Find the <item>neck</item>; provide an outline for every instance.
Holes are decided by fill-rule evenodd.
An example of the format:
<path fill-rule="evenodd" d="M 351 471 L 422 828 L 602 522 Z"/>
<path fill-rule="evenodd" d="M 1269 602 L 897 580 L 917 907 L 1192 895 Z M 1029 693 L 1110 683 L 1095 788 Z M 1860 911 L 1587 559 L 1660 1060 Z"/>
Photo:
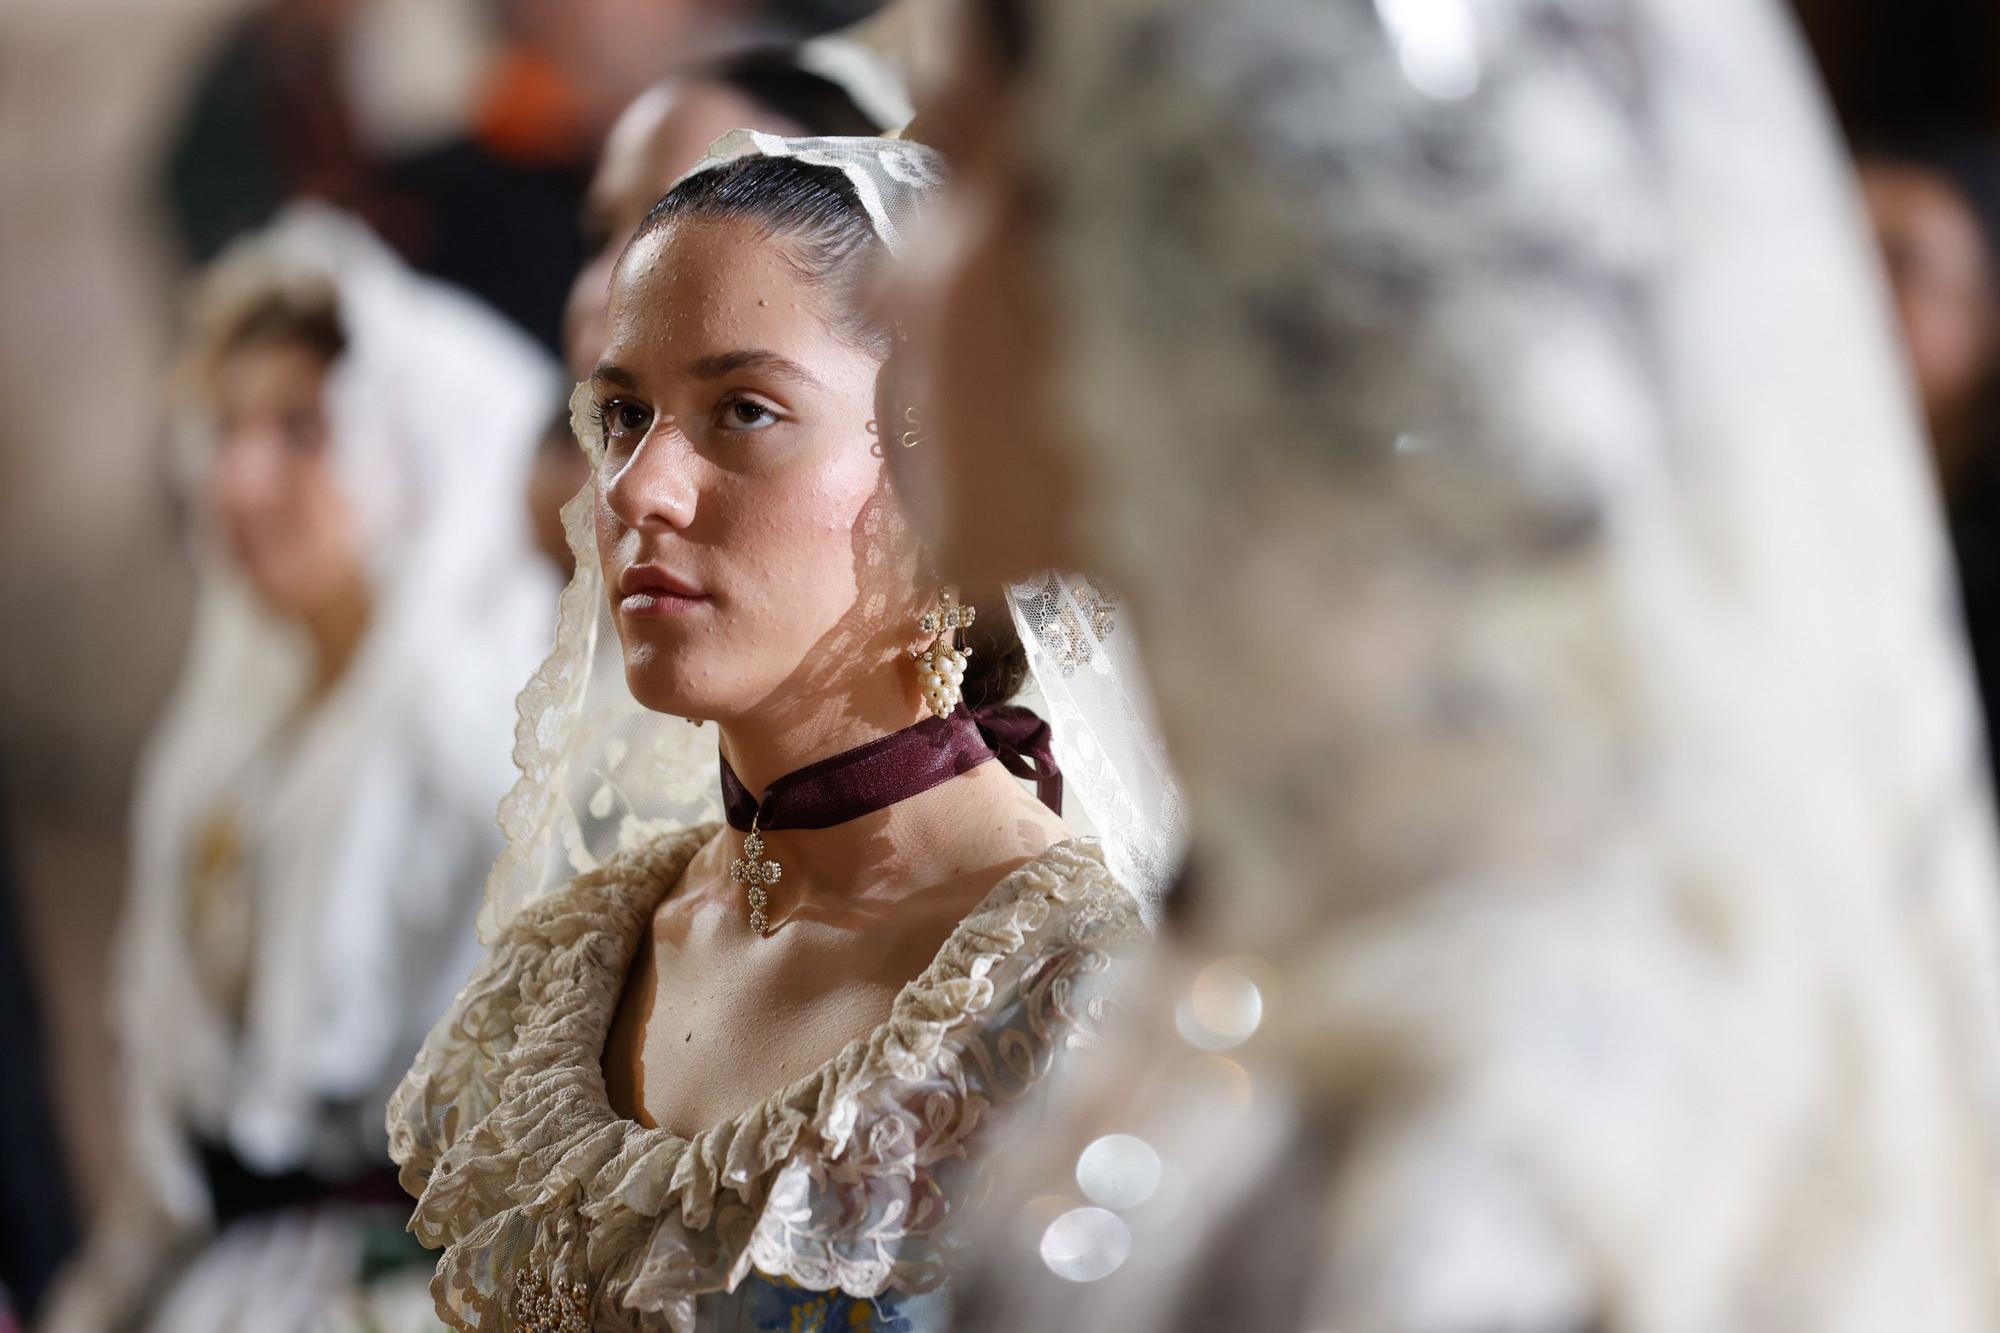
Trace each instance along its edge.
<path fill-rule="evenodd" d="M 314 651 L 315 663 L 313 690 L 315 696 L 323 694 L 337 682 L 350 664 L 367 630 L 372 605 L 365 586 L 358 581 L 348 584 L 304 616 L 303 624 Z"/>
<path fill-rule="evenodd" d="M 1017 842 L 1027 825 L 1044 823 L 1041 810 L 1000 763 L 988 761 L 906 798 L 830 827 L 815 829 L 787 828 L 762 834 L 764 855 L 783 863 L 783 880 L 768 889 L 768 915 L 776 923 L 800 915 L 836 922 L 843 912 L 888 910 L 911 894 L 928 894 L 934 886 L 963 883 L 968 871 L 981 893 L 1019 861 Z M 744 834 L 724 829 L 725 856 L 734 858 L 744 846 Z M 1027 849 L 1031 855 L 1057 839 L 1051 834 Z M 995 837 L 994 829 L 1013 830 L 1015 838 Z M 1004 844 L 1007 854 L 996 858 L 992 849 Z M 741 891 L 731 886 L 733 900 Z"/>
<path fill-rule="evenodd" d="M 825 699 L 812 706 L 777 707 L 718 722 L 723 754 L 751 794 L 760 798 L 773 782 L 808 765 L 913 725 L 926 715 L 912 673 L 897 673 L 885 667 L 882 673 L 889 688 L 859 691 L 838 699 Z"/>
<path fill-rule="evenodd" d="M 808 898 L 820 904 L 897 894 L 899 886 L 928 884 L 950 876 L 967 829 L 982 822 L 977 813 L 1010 808 L 1022 798 L 1017 783 L 998 762 L 985 762 L 927 789 L 825 829 L 785 827 L 764 831 L 767 852 L 785 865 L 785 879 L 770 891 L 772 917 L 783 918 Z M 871 677 L 898 685 L 865 698 L 847 697 L 841 707 L 806 710 L 803 720 L 786 721 L 770 712 L 721 722 L 723 755 L 752 796 L 762 801 L 773 782 L 808 766 L 910 727 L 928 716 L 917 693 L 913 673 L 885 668 Z M 725 833 L 734 855 L 745 835 Z"/>
<path fill-rule="evenodd" d="M 786 681 L 747 711 L 716 717 L 723 755 L 753 796 L 760 798 L 772 782 L 809 764 L 912 725 L 924 715 L 914 662 L 909 654 L 912 638 L 891 626 L 914 621 L 915 612 L 888 618 L 890 625 L 860 625 L 857 611 L 823 637 Z"/>

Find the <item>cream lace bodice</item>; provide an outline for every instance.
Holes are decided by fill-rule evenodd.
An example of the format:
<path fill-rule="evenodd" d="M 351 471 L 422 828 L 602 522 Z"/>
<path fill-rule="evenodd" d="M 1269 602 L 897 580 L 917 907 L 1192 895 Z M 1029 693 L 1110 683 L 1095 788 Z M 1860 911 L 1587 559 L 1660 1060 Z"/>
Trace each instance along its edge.
<path fill-rule="evenodd" d="M 433 1287 L 440 1314 L 461 1329 L 689 1330 L 718 1323 L 710 1314 L 750 1288 L 880 1299 L 938 1291 L 948 1274 L 952 1223 L 976 1180 L 979 1143 L 991 1113 L 1031 1087 L 1104 1016 L 1114 958 L 1142 931 L 1135 906 L 1086 839 L 1060 844 L 1005 878 L 954 931 L 929 967 L 899 993 L 885 1022 L 816 1071 L 690 1140 L 618 1117 L 608 1105 L 599 1060 L 630 962 L 656 906 L 715 827 L 660 838 L 607 864 L 519 914 L 434 1031 L 388 1109 L 391 1150 L 418 1202 L 411 1228 L 428 1245 L 445 1248 Z"/>

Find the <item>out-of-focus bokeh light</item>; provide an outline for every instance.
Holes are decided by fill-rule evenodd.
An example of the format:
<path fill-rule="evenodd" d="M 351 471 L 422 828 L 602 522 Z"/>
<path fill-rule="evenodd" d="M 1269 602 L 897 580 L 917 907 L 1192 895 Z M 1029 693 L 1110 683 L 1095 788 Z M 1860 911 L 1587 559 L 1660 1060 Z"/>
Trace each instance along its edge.
<path fill-rule="evenodd" d="M 1110 1134 L 1097 1139 L 1087 1146 L 1079 1157 L 1075 1173 L 1079 1188 L 1094 1203 L 1110 1209 L 1130 1209 L 1145 1203 L 1154 1196 L 1161 1182 L 1162 1164 L 1158 1153 L 1143 1139 L 1131 1134 Z"/>
<path fill-rule="evenodd" d="M 1087 1206 L 1073 1209 L 1059 1216 L 1043 1233 L 1039 1249 L 1042 1260 L 1051 1272 L 1071 1282 L 1092 1282 L 1106 1277 L 1118 1270 L 1130 1255 L 1132 1243 L 1131 1230 L 1117 1214 L 1101 1207 Z"/>
<path fill-rule="evenodd" d="M 1376 8 L 1396 52 L 1398 63 L 1407 81 L 1422 94 L 1440 100 L 1458 100 L 1472 95 L 1480 84 L 1476 20 L 1465 0 L 1376 0 Z"/>
<path fill-rule="evenodd" d="M 1255 1032 L 1263 1019 L 1264 999 L 1244 960 L 1224 958 L 1203 966 L 1176 1012 L 1177 1027 L 1184 1040 L 1204 1051 L 1226 1050 L 1241 1044 Z"/>

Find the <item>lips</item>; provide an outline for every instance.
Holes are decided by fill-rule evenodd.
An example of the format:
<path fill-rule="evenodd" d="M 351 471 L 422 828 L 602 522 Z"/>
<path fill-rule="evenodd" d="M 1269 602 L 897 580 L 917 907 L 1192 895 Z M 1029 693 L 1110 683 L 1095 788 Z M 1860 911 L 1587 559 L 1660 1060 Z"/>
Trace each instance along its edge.
<path fill-rule="evenodd" d="M 703 604 L 708 600 L 707 594 L 690 582 L 653 566 L 630 566 L 619 575 L 620 610 L 629 615 L 640 616 L 677 615 Z"/>

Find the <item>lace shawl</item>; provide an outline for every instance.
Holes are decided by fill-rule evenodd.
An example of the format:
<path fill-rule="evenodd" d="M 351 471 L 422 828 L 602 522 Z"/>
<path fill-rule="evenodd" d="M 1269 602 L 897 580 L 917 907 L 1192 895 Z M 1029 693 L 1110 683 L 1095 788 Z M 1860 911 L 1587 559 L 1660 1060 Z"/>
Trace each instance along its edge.
<path fill-rule="evenodd" d="M 622 855 L 519 913 L 433 1034 L 389 1108 L 390 1149 L 418 1203 L 411 1228 L 426 1245 L 445 1248 L 432 1289 L 440 1315 L 459 1329 L 507 1328 L 507 1303 L 523 1280 L 565 1294 L 593 1330 L 693 1329 L 700 1295 L 733 1290 L 751 1273 L 860 1297 L 936 1290 L 947 1276 L 952 1223 L 979 1175 L 971 1160 L 990 1113 L 1024 1093 L 1105 1016 L 1111 967 L 1119 948 L 1142 932 L 1136 906 L 1087 839 L 1060 844 L 1004 879 L 954 931 L 929 967 L 897 995 L 888 1020 L 819 1069 L 691 1139 L 617 1117 L 606 1100 L 600 1056 L 633 952 L 655 909 L 714 825 L 660 838 Z"/>

